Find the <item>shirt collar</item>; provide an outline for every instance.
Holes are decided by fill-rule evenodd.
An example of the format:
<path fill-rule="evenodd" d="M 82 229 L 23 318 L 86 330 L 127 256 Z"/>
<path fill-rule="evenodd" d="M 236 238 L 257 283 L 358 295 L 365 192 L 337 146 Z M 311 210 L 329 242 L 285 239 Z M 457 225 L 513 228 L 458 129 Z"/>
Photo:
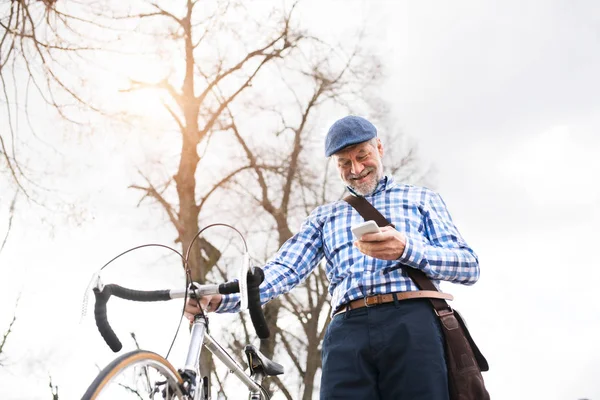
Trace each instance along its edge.
<path fill-rule="evenodd" d="M 394 183 L 393 177 L 385 175 L 380 181 L 379 181 L 377 186 L 373 192 L 367 195 L 368 196 L 372 196 L 384 191 L 388 189 L 389 188 L 393 187 Z M 351 193 L 356 196 L 363 196 L 359 194 L 354 190 L 354 189 L 349 186 L 347 186 L 347 188 L 350 192 Z"/>

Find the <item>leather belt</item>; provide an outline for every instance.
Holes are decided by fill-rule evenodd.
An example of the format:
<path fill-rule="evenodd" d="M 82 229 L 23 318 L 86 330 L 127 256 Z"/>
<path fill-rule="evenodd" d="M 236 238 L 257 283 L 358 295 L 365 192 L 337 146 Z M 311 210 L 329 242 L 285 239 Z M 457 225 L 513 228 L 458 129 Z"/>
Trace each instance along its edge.
<path fill-rule="evenodd" d="M 369 296 L 352 301 L 339 307 L 337 311 L 332 315 L 334 316 L 345 312 L 351 310 L 366 307 L 370 307 L 386 303 L 394 302 L 394 294 L 398 301 L 403 300 L 421 298 L 431 298 L 449 300 L 453 300 L 453 295 L 431 290 L 420 290 L 418 291 L 399 292 L 386 294 L 380 294 Z"/>

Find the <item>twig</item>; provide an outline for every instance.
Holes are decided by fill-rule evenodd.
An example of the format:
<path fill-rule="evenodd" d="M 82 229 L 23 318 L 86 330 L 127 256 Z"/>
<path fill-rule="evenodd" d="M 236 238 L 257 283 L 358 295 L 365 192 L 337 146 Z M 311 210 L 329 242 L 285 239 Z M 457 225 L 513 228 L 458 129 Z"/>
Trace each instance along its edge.
<path fill-rule="evenodd" d="M 19 300 L 20 296 L 16 301 L 15 306 L 15 310 L 13 314 L 13 317 L 6 332 L 4 333 L 3 338 L 1 343 L 0 341 L 0 354 L 2 354 L 8 338 L 12 331 L 12 328 L 16 320 L 16 312 L 18 305 Z M 0 366 L 4 366 L 3 365 L 0 359 Z"/>
<path fill-rule="evenodd" d="M 58 400 L 59 398 L 58 391 L 58 387 L 57 385 L 53 385 L 51 375 L 49 375 L 49 385 L 52 395 L 52 400 Z"/>
<path fill-rule="evenodd" d="M 0 253 L 1 253 L 5 246 L 11 230 L 15 207 L 16 200 L 18 196 L 18 191 L 17 191 L 11 203 L 9 210 L 9 216 L 7 232 L 6 233 L 1 246 L 0 247 Z"/>

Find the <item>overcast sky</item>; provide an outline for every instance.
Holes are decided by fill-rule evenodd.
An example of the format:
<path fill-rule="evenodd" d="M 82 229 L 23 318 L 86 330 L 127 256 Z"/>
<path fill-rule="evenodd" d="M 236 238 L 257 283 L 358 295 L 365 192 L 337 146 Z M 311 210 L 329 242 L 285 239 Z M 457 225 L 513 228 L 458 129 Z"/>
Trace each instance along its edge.
<path fill-rule="evenodd" d="M 443 288 L 456 296 L 455 306 L 465 315 L 473 335 L 489 361 L 491 370 L 483 374 L 493 399 L 504 400 L 536 399 L 553 400 L 600 399 L 600 304 L 595 295 L 600 273 L 600 261 L 596 255 L 600 208 L 600 4 L 595 1 L 390 1 L 354 2 L 340 1 L 307 1 L 300 6 L 300 19 L 323 35 L 334 37 L 347 34 L 367 19 L 367 31 L 372 33 L 368 43 L 379 53 L 389 79 L 380 94 L 390 102 L 401 129 L 417 143 L 423 164 L 434 166 L 434 187 L 443 196 L 460 230 L 480 257 L 481 279 L 475 286 L 466 288 L 447 285 Z M 131 181 L 119 174 L 120 158 L 105 162 L 111 150 L 99 148 L 101 162 L 87 162 L 104 167 L 104 180 L 90 184 L 85 223 L 79 227 L 54 228 L 52 236 L 36 233 L 38 213 L 22 220 L 28 223 L 16 226 L 0 259 L 0 327 L 2 331 L 12 316 L 13 303 L 21 292 L 17 323 L 7 349 L 13 368 L 0 368 L 0 398 L 48 398 L 47 371 L 67 390 L 69 375 L 78 364 L 69 354 L 83 346 L 76 337 L 96 334 L 87 326 L 77 325 L 82 294 L 94 267 L 79 267 L 84 259 L 107 260 L 128 245 L 152 241 L 172 242 L 172 232 L 159 229 L 152 221 L 142 223 L 132 207 L 138 200 L 137 194 L 123 191 Z M 36 394 L 17 396 L 24 385 L 33 385 L 23 366 L 38 365 Z M 36 285 L 66 281 L 73 283 L 72 292 L 57 294 Z M 61 326 L 78 326 L 74 334 L 65 335 Z M 83 177 L 75 174 L 73 185 L 86 185 Z M 122 193 L 115 195 L 114 184 L 121 184 Z M 6 230 L 6 220 L 1 220 L 0 234 Z"/>

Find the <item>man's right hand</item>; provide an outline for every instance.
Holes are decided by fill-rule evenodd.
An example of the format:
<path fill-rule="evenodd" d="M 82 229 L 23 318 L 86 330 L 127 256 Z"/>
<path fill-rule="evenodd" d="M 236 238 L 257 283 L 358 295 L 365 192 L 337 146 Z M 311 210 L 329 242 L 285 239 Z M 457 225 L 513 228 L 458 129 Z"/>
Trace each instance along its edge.
<path fill-rule="evenodd" d="M 211 295 L 203 296 L 199 301 L 200 305 L 205 312 L 211 312 L 215 311 L 218 307 L 222 299 L 222 294 Z M 198 306 L 198 299 L 190 298 L 187 301 L 184 313 L 185 317 L 192 323 L 195 315 L 200 313 L 200 310 Z"/>

